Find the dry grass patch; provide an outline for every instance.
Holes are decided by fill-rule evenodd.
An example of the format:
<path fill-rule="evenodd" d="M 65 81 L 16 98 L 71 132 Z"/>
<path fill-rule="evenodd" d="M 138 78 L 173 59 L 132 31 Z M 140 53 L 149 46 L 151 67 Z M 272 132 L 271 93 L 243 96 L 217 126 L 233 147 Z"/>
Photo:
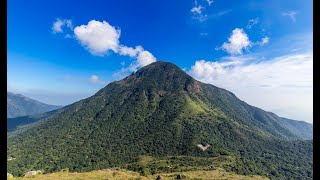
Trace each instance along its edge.
<path fill-rule="evenodd" d="M 176 179 L 177 175 L 183 175 L 187 179 L 200 180 L 226 180 L 230 179 L 235 180 L 267 180 L 268 178 L 260 176 L 250 176 L 238 175 L 234 173 L 227 172 L 222 169 L 218 168 L 219 169 L 208 171 L 192 171 L 169 173 L 164 173 L 147 176 L 143 176 L 138 173 L 131 171 L 121 169 L 117 170 L 111 170 L 109 169 L 105 170 L 101 170 L 89 172 L 79 173 L 63 172 L 59 172 L 47 174 L 36 175 L 32 177 L 8 178 L 8 180 L 155 180 L 159 174 L 162 178 L 162 180 L 172 180 Z"/>

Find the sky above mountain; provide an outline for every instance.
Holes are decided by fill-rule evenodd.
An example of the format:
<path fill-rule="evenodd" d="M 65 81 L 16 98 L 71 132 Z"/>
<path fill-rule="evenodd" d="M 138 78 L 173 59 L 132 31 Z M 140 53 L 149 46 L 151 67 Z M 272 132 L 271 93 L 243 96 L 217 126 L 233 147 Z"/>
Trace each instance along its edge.
<path fill-rule="evenodd" d="M 221 87 L 233 92 L 241 99 L 252 105 L 274 112 L 280 116 L 313 123 L 313 68 L 313 18 L 312 1 L 299 0 L 293 1 L 262 0 L 226 1 L 219 0 L 149 1 L 145 0 L 91 1 L 26 1 L 8 0 L 8 6 L 7 43 L 8 91 L 23 94 L 31 98 L 50 104 L 56 104 L 65 105 L 90 96 L 110 82 L 124 77 L 141 67 L 159 60 L 175 63 L 189 74 L 198 80 Z"/>

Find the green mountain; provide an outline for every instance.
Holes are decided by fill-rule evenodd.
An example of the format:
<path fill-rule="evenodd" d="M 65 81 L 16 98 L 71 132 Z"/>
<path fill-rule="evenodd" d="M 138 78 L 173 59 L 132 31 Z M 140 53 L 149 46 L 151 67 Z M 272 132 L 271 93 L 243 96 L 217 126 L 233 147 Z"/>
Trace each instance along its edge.
<path fill-rule="evenodd" d="M 90 97 L 65 107 L 59 111 L 41 118 L 34 118 L 32 126 L 27 126 L 8 134 L 8 156 L 16 159 L 7 162 L 8 171 L 14 175 L 21 175 L 29 170 L 40 169 L 45 172 L 53 172 L 67 168 L 71 171 L 88 171 L 119 166 L 143 173 L 169 172 L 174 170 L 167 167 L 175 167 L 180 170 L 201 167 L 218 166 L 230 171 L 245 175 L 254 174 L 280 179 L 292 178 L 297 179 L 313 179 L 312 161 L 313 141 L 304 139 L 312 139 L 312 125 L 279 117 L 274 114 L 247 104 L 236 97 L 233 93 L 209 84 L 202 83 L 194 79 L 174 64 L 160 61 L 144 67 L 122 80 L 113 82 Z M 140 162 L 142 156 L 150 156 L 156 159 L 145 163 Z M 220 163 L 227 160 L 229 156 L 228 162 Z"/>
<path fill-rule="evenodd" d="M 31 99 L 20 94 L 16 94 L 9 92 L 7 92 L 7 118 L 11 118 L 16 117 L 30 115 L 39 114 L 61 108 L 61 106 L 50 105 Z"/>

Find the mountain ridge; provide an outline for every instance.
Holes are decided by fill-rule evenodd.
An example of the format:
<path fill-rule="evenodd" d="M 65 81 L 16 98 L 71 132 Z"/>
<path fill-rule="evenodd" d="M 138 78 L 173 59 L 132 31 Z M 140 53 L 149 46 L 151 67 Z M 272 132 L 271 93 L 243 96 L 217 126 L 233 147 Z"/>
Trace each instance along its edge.
<path fill-rule="evenodd" d="M 62 107 L 63 106 L 52 105 L 46 104 L 33 99 L 31 99 L 25 96 L 20 94 L 16 94 L 11 92 L 7 92 L 7 118 L 12 118 L 22 116 L 32 115 L 44 113 L 53 110 L 57 109 Z"/>

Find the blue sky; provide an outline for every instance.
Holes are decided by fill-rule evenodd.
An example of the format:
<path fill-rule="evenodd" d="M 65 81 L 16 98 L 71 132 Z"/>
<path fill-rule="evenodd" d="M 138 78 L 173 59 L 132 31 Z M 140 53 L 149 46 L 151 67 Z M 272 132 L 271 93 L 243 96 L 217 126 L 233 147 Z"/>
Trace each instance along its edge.
<path fill-rule="evenodd" d="M 208 0 L 152 1 L 143 0 L 93 1 L 26 1 L 8 0 L 8 62 L 8 91 L 22 94 L 49 104 L 65 105 L 90 96 L 103 87 L 109 82 L 120 79 L 139 68 L 152 62 L 160 60 L 172 62 L 176 64 L 198 80 L 224 88 L 233 92 L 241 99 L 251 104 L 285 117 L 312 122 L 312 100 L 313 32 L 312 1 L 299 0 L 291 1 L 265 0 L 255 1 L 251 0 L 237 1 Z"/>

